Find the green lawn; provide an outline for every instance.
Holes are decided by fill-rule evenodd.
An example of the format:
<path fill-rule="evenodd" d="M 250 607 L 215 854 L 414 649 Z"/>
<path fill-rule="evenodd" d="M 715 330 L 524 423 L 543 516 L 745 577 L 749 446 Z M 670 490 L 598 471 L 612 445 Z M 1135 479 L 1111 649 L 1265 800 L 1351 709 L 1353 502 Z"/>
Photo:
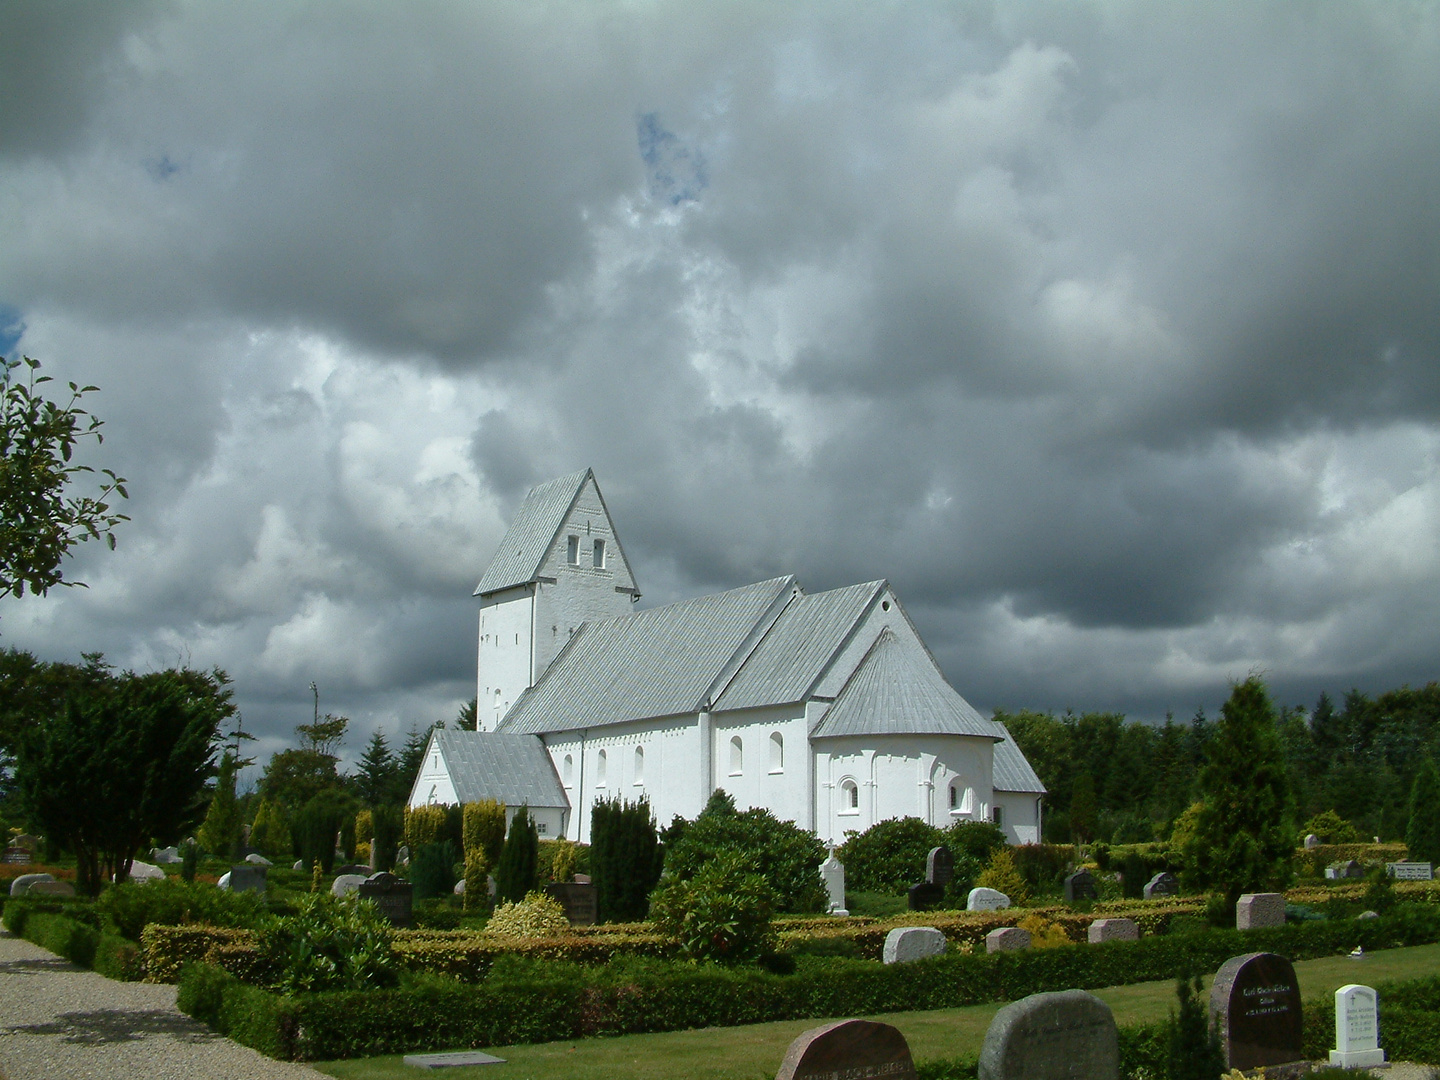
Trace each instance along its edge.
<path fill-rule="evenodd" d="M 750 1080 L 773 1077 L 789 1043 L 802 1032 L 825 1021 L 801 1020 L 727 1028 L 652 1034 L 486 1049 L 507 1064 L 443 1070 L 446 1080 L 568 1080 L 578 1077 L 594 1080 Z M 1349 982 L 1373 983 L 1432 975 L 1440 966 L 1440 944 L 1373 953 L 1361 962 L 1334 956 L 1295 964 L 1304 999 L 1324 998 Z M 887 1014 L 870 1018 L 893 1024 L 903 1032 L 916 1059 L 977 1056 L 992 1016 L 1001 1007 L 999 1003 L 958 1009 Z M 1112 1007 L 1120 1024 L 1164 1018 L 1174 1003 L 1173 982 L 1154 982 L 1106 989 L 1096 993 Z M 423 1076 L 422 1072 L 403 1065 L 401 1055 L 376 1058 L 316 1063 L 316 1070 L 347 1080 L 394 1080 Z"/>

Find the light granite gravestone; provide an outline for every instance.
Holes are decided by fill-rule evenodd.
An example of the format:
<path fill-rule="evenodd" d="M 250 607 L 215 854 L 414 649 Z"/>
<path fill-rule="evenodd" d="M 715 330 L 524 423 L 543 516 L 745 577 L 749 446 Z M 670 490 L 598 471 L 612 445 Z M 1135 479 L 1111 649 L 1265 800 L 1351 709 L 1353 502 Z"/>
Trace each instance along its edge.
<path fill-rule="evenodd" d="M 1304 837 L 1303 845 L 1305 849 L 1310 850 L 1314 849 L 1320 846 L 1321 841 L 1316 834 L 1311 833 Z"/>
<path fill-rule="evenodd" d="M 830 847 L 827 859 L 820 865 L 820 873 L 827 897 L 827 909 L 830 914 L 846 916 L 848 912 L 845 905 L 845 870 L 843 864 L 836 858 L 833 847 Z"/>
<path fill-rule="evenodd" d="M 132 860 L 128 876 L 128 880 L 139 883 L 154 880 L 165 880 L 166 874 L 159 866 L 138 860 Z"/>
<path fill-rule="evenodd" d="M 306 870 L 306 867 L 303 859 L 297 859 L 291 869 L 298 872 Z"/>
<path fill-rule="evenodd" d="M 1393 863 L 1387 863 L 1387 873 L 1397 880 L 1434 880 L 1433 865 L 1429 862 L 1420 862 L 1402 861 Z"/>
<path fill-rule="evenodd" d="M 258 853 L 252 852 L 245 856 L 245 861 L 254 866 L 265 867 L 269 867 L 273 865 L 271 861 Z"/>
<path fill-rule="evenodd" d="M 997 890 L 983 887 L 978 887 L 971 890 L 967 897 L 967 910 L 974 911 L 986 911 L 1010 908 L 1011 904 L 1009 896 Z"/>
<path fill-rule="evenodd" d="M 775 1080 L 915 1080 L 917 1075 L 907 1042 L 899 1030 L 891 1025 L 856 1019 L 849 1019 L 811 1029 L 799 1036 L 789 1045 Z"/>
<path fill-rule="evenodd" d="M 1287 958 L 1272 953 L 1253 953 L 1231 958 L 1219 970 L 1212 985 L 1209 1003 L 1211 1018 L 1221 1036 L 1227 1069 L 1249 1070 L 1303 1059 L 1303 1023 L 1300 993 L 1293 966 Z"/>
<path fill-rule="evenodd" d="M 55 882 L 54 876 L 48 873 L 36 873 L 17 876 L 10 884 L 9 896 L 21 896 L 26 895 L 32 886 L 41 882 Z"/>
<path fill-rule="evenodd" d="M 949 885 L 954 877 L 954 858 L 949 848 L 943 845 L 930 849 L 927 855 L 926 881 L 943 888 Z"/>
<path fill-rule="evenodd" d="M 170 847 L 156 849 L 153 853 L 153 857 L 157 865 L 173 865 L 180 864 L 183 860 L 177 847 L 172 846 Z"/>
<path fill-rule="evenodd" d="M 1111 1009 L 1097 997 L 1080 989 L 1031 995 L 999 1009 L 988 1028 L 978 1063 L 978 1080 L 1117 1080 L 1119 1072 L 1118 1033 Z"/>
<path fill-rule="evenodd" d="M 1173 873 L 1162 871 L 1153 876 L 1143 888 L 1143 895 L 1145 899 L 1152 899 L 1158 897 L 1178 895 L 1178 881 Z"/>
<path fill-rule="evenodd" d="M 1332 880 L 1361 879 L 1365 874 L 1364 867 L 1354 859 L 1336 863 L 1326 868 L 1325 877 Z"/>
<path fill-rule="evenodd" d="M 1241 895 L 1236 906 L 1236 928 L 1242 930 L 1285 925 L 1285 896 L 1280 893 L 1254 893 Z"/>
<path fill-rule="evenodd" d="M 63 898 L 73 897 L 77 894 L 74 887 L 69 881 L 41 881 L 33 883 L 29 888 L 26 895 L 31 896 L 47 896 Z"/>
<path fill-rule="evenodd" d="M 909 962 L 943 954 L 947 947 L 947 941 L 942 932 L 932 927 L 902 927 L 889 930 L 885 940 L 883 950 L 883 963 L 890 964 Z"/>
<path fill-rule="evenodd" d="M 412 921 L 413 892 L 411 883 L 387 872 L 381 872 L 371 876 L 361 883 L 357 891 L 360 898 L 374 901 L 382 914 L 395 926 L 408 927 Z"/>
<path fill-rule="evenodd" d="M 1336 1048 L 1329 1053 L 1330 1064 L 1344 1068 L 1371 1067 L 1384 1064 L 1386 1055 L 1379 1045 L 1378 996 L 1373 988 L 1358 984 L 1349 984 L 1338 989 L 1335 993 Z"/>
<path fill-rule="evenodd" d="M 473 1066 L 493 1064 L 503 1064 L 507 1060 L 474 1050 L 424 1054 L 405 1055 L 402 1062 L 408 1066 L 432 1069 L 465 1066 Z"/>
<path fill-rule="evenodd" d="M 1094 876 L 1087 870 L 1082 868 L 1067 876 L 1064 880 L 1064 897 L 1067 902 L 1094 900 L 1098 895 Z"/>
<path fill-rule="evenodd" d="M 1088 928 L 1088 942 L 1093 943 L 1100 943 L 1108 941 L 1137 941 L 1140 935 L 1138 924 L 1130 919 L 1121 917 L 1101 919 L 1093 921 Z"/>
<path fill-rule="evenodd" d="M 1029 931 L 1016 927 L 1002 927 L 991 931 L 985 937 L 986 949 L 987 953 L 1022 950 L 1031 948 L 1031 935 Z"/>
<path fill-rule="evenodd" d="M 358 890 L 362 883 L 367 880 L 366 876 L 355 874 L 341 874 L 336 877 L 331 886 L 330 893 L 336 897 L 342 897 Z"/>

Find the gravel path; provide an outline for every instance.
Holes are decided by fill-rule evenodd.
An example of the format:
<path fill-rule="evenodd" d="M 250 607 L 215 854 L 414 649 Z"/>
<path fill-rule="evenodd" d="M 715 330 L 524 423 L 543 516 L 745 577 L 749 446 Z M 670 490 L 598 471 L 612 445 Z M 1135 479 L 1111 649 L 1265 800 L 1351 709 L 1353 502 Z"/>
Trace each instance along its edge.
<path fill-rule="evenodd" d="M 10 933 L 0 930 L 0 1079 L 9 1080 L 327 1080 L 322 1074 L 301 1065 L 278 1062 L 220 1036 L 175 1009 L 175 986 L 116 982 L 80 968 Z"/>

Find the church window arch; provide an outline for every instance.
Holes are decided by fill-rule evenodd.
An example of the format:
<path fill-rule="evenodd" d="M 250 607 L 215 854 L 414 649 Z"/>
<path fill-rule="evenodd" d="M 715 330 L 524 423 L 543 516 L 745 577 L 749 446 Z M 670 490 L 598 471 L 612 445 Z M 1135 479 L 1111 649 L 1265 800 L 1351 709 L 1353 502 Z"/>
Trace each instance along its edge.
<path fill-rule="evenodd" d="M 634 750 L 634 785 L 639 786 L 643 785 L 644 781 L 644 773 L 645 755 L 643 746 L 636 746 Z"/>
<path fill-rule="evenodd" d="M 839 785 L 840 799 L 839 814 L 857 814 L 859 810 L 859 789 L 855 779 L 846 777 Z"/>
<path fill-rule="evenodd" d="M 732 737 L 730 741 L 730 775 L 734 776 L 743 775 L 743 743 L 741 737 L 737 735 Z"/>
<path fill-rule="evenodd" d="M 774 774 L 783 773 L 784 769 L 784 755 L 783 736 L 779 731 L 771 733 L 769 741 L 770 747 L 770 773 Z"/>
<path fill-rule="evenodd" d="M 568 787 L 573 784 L 573 778 L 574 762 L 573 755 L 567 753 L 563 760 L 562 775 L 564 785 Z"/>
<path fill-rule="evenodd" d="M 567 537 L 567 563 L 570 565 L 579 565 L 579 536 L 572 535 Z"/>
<path fill-rule="evenodd" d="M 962 779 L 957 778 L 950 783 L 949 790 L 949 808 L 954 815 L 969 815 L 974 813 L 975 805 L 975 792 L 973 788 L 966 785 Z"/>
<path fill-rule="evenodd" d="M 596 787 L 604 787 L 607 783 L 607 754 L 606 750 L 600 749 L 597 755 Z"/>

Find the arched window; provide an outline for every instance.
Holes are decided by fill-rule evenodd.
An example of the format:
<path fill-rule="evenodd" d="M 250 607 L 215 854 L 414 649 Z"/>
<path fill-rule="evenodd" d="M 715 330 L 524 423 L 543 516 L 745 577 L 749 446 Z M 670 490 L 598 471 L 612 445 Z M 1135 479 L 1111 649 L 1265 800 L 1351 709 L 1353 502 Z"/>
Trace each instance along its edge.
<path fill-rule="evenodd" d="M 645 754 L 642 746 L 636 746 L 634 752 L 634 783 L 637 787 L 644 784 L 644 770 Z"/>
<path fill-rule="evenodd" d="M 573 776 L 574 760 L 572 754 L 566 754 L 563 760 L 563 771 L 562 769 L 563 782 L 565 786 L 571 786 L 573 782 Z"/>
<path fill-rule="evenodd" d="M 743 745 L 740 736 L 733 736 L 730 741 L 730 775 L 734 776 L 743 774 Z"/>
<path fill-rule="evenodd" d="M 596 787 L 602 787 L 606 786 L 607 762 L 607 753 L 604 749 L 598 750 L 597 761 L 597 768 Z"/>
<path fill-rule="evenodd" d="M 859 805 L 859 797 L 858 786 L 854 780 L 847 778 L 840 783 L 840 791 L 841 795 L 839 813 L 844 814 L 851 814 L 858 813 Z"/>
<path fill-rule="evenodd" d="M 783 737 L 780 732 L 773 732 L 769 738 L 770 750 L 770 765 L 769 772 L 774 773 L 782 773 L 784 769 Z"/>
<path fill-rule="evenodd" d="M 949 803 L 951 812 L 958 815 L 973 814 L 975 806 L 975 793 L 973 788 L 967 787 L 961 779 L 952 780 L 949 790 Z"/>

